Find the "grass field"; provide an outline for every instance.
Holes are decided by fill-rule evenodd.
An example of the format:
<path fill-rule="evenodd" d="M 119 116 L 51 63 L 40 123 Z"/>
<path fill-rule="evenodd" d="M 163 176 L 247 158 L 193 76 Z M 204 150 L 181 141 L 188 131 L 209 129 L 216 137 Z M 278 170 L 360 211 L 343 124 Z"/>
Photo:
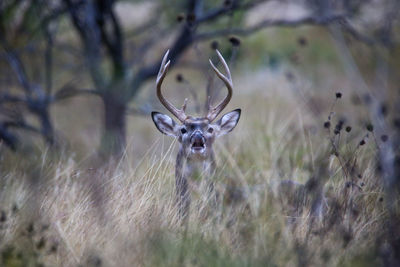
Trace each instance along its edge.
<path fill-rule="evenodd" d="M 181 225 L 174 203 L 174 165 L 177 143 L 157 131 L 149 116 L 132 116 L 129 120 L 129 143 L 122 159 L 100 164 L 94 152 L 99 143 L 99 103 L 94 99 L 76 99 L 55 108 L 56 127 L 63 138 L 70 141 L 63 152 L 45 149 L 41 145 L 26 147 L 24 152 L 12 153 L 1 147 L 0 210 L 0 261 L 2 266 L 302 266 L 376 266 L 382 264 L 385 246 L 381 241 L 388 214 L 386 208 L 381 178 L 376 165 L 376 152 L 382 141 L 365 127 L 366 105 L 353 105 L 349 80 L 325 66 L 320 67 L 319 74 L 330 73 L 324 86 L 287 66 L 275 70 L 266 67 L 247 72 L 242 70 L 234 75 L 235 89 L 233 101 L 226 110 L 242 107 L 242 117 L 236 129 L 216 144 L 218 167 L 215 177 L 218 202 L 216 206 L 209 205 L 202 191 L 194 186 L 188 224 Z M 174 86 L 172 73 L 165 82 L 167 89 Z M 331 113 L 330 128 L 323 127 Z M 316 212 L 314 205 L 320 203 L 323 208 Z M 339 99 L 335 95 L 339 89 L 343 94 Z M 81 120 L 70 120 L 78 115 Z"/>

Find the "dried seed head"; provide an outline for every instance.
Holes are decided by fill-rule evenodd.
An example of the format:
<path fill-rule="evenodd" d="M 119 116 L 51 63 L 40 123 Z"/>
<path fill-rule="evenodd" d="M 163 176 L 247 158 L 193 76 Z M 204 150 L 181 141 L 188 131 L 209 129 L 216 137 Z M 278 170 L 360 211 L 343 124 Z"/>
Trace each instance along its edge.
<path fill-rule="evenodd" d="M 2 210 L 0 212 L 0 223 L 2 223 L 6 222 L 7 218 L 6 212 Z"/>
<path fill-rule="evenodd" d="M 214 50 L 218 49 L 219 45 L 218 41 L 214 40 L 215 41 L 212 41 L 210 46 L 212 50 Z"/>
<path fill-rule="evenodd" d="M 393 119 L 393 124 L 396 128 L 400 128 L 400 118 L 398 117 Z"/>
<path fill-rule="evenodd" d="M 384 142 L 386 142 L 388 140 L 388 136 L 386 135 L 382 135 L 381 137 L 381 141 Z"/>
<path fill-rule="evenodd" d="M 370 123 L 369 122 L 366 126 L 366 129 L 370 132 L 372 132 L 374 128 L 372 124 Z"/>
<path fill-rule="evenodd" d="M 237 47 L 240 46 L 241 41 L 240 40 L 239 38 L 235 36 L 231 36 L 230 38 L 229 36 L 229 41 L 233 47 Z"/>
<path fill-rule="evenodd" d="M 376 170 L 375 168 L 376 173 L 382 173 L 382 169 L 383 171 L 381 163 L 378 162 L 376 165 Z"/>
<path fill-rule="evenodd" d="M 55 244 L 52 244 L 49 250 L 49 253 L 52 254 L 57 252 L 58 248 L 58 244 L 57 243 L 53 243 Z"/>
<path fill-rule="evenodd" d="M 289 71 L 285 73 L 285 76 L 287 80 L 291 82 L 295 80 L 295 77 L 293 73 Z"/>
<path fill-rule="evenodd" d="M 225 0 L 223 4 L 225 8 L 226 7 L 231 7 L 232 3 L 232 1 L 230 0 Z"/>
<path fill-rule="evenodd" d="M 181 22 L 185 19 L 185 15 L 183 13 L 179 13 L 181 14 L 178 14 L 176 18 L 177 22 Z"/>
<path fill-rule="evenodd" d="M 370 95 L 369 94 L 365 94 L 363 97 L 363 100 L 366 105 L 369 105 L 371 103 L 372 99 Z"/>
<path fill-rule="evenodd" d="M 12 212 L 13 214 L 17 213 L 19 209 L 18 208 L 17 204 L 14 203 L 12 207 Z"/>
<path fill-rule="evenodd" d="M 305 37 L 301 36 L 302 37 L 299 37 L 297 41 L 300 46 L 306 46 L 307 44 L 307 39 Z"/>
<path fill-rule="evenodd" d="M 343 127 L 344 121 L 345 120 L 339 120 L 339 121 L 336 125 L 335 127 L 334 134 L 336 134 L 336 135 L 340 133 Z"/>
<path fill-rule="evenodd" d="M 352 127 L 350 126 L 348 126 L 345 128 L 346 132 L 350 132 L 352 129 Z"/>
<path fill-rule="evenodd" d="M 46 244 L 46 239 L 43 237 L 42 236 L 38 242 L 37 241 L 36 247 L 39 251 L 40 250 L 44 248 Z"/>
<path fill-rule="evenodd" d="M 342 97 L 342 93 L 340 92 L 336 92 L 336 98 L 338 99 Z"/>
<path fill-rule="evenodd" d="M 196 19 L 196 15 L 194 13 L 191 13 L 187 14 L 187 15 L 186 19 L 188 23 L 193 23 Z"/>
<path fill-rule="evenodd" d="M 32 221 L 31 223 L 29 223 L 26 229 L 29 234 L 32 234 L 34 231 L 34 225 Z"/>
<path fill-rule="evenodd" d="M 380 108 L 380 113 L 385 117 L 387 116 L 388 112 L 388 107 L 386 103 L 381 103 Z"/>
<path fill-rule="evenodd" d="M 183 82 L 184 78 L 182 74 L 180 73 L 179 72 L 176 76 L 176 81 L 179 82 Z"/>

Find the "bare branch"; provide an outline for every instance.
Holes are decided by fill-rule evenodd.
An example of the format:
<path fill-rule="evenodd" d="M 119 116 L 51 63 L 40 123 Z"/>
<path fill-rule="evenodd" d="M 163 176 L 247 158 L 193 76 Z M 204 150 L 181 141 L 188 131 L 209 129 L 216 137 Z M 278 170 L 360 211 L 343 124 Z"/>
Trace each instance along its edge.
<path fill-rule="evenodd" d="M 44 31 L 46 38 L 46 47 L 44 52 L 45 60 L 45 73 L 46 93 L 50 95 L 52 88 L 52 80 L 53 74 L 52 76 L 53 64 L 53 44 L 54 46 L 53 38 L 53 34 L 50 28 L 50 24 L 47 24 L 44 29 Z"/>
<path fill-rule="evenodd" d="M 340 21 L 340 25 L 342 26 L 343 30 L 350 34 L 351 36 L 357 40 L 367 44 L 370 45 L 376 44 L 377 41 L 362 34 L 355 29 L 347 20 L 342 20 L 344 21 Z"/>
<path fill-rule="evenodd" d="M 101 94 L 98 90 L 90 89 L 82 89 L 76 88 L 71 85 L 67 85 L 65 86 L 56 92 L 52 99 L 55 102 L 63 100 L 80 95 L 95 95 L 100 96 Z"/>
<path fill-rule="evenodd" d="M 226 15 L 234 11 L 240 10 L 243 11 L 253 8 L 258 5 L 262 3 L 264 3 L 269 1 L 271 0 L 256 0 L 254 1 L 249 2 L 242 4 L 241 4 L 237 1 L 232 1 L 232 2 L 231 6 L 222 6 L 216 9 L 213 9 L 196 19 L 196 23 L 199 24 L 209 22 L 214 20 L 224 15 Z"/>
<path fill-rule="evenodd" d="M 27 101 L 26 98 L 24 98 L 17 96 L 6 94 L 0 94 L 0 104 L 5 103 L 25 103 Z"/>
<path fill-rule="evenodd" d="M 303 25 L 318 25 L 325 26 L 330 24 L 337 23 L 342 26 L 345 31 L 352 35 L 356 39 L 365 43 L 369 45 L 375 44 L 376 41 L 364 35 L 359 32 L 348 22 L 346 14 L 334 14 L 324 17 L 318 17 L 313 15 L 294 20 L 280 19 L 267 19 L 260 22 L 252 26 L 245 28 L 239 28 L 223 29 L 214 31 L 199 33 L 193 37 L 195 41 L 204 41 L 218 37 L 230 35 L 247 36 L 252 34 L 265 28 L 272 27 L 297 27 Z"/>
<path fill-rule="evenodd" d="M 113 60 L 112 61 L 114 68 L 114 78 L 118 78 L 118 76 L 122 76 L 124 72 L 123 41 L 123 37 L 121 29 L 120 24 L 113 10 L 112 6 L 113 2 L 111 1 L 101 0 L 97 5 L 95 10 L 96 14 L 96 21 L 100 30 L 101 37 L 105 45 L 110 56 Z"/>
<path fill-rule="evenodd" d="M 9 128 L 17 128 L 29 131 L 36 133 L 41 133 L 41 130 L 29 124 L 24 121 L 6 121 L 2 123 L 4 128 L 8 129 Z"/>
<path fill-rule="evenodd" d="M 1 122 L 0 123 L 0 145 L 4 142 L 9 148 L 15 151 L 17 146 L 18 140 L 16 136 L 11 133 L 5 128 L 3 126 Z"/>
<path fill-rule="evenodd" d="M 95 9 L 91 1 L 86 1 L 81 5 L 71 0 L 64 0 L 72 19 L 72 21 L 80 36 L 82 40 L 84 46 L 85 54 L 92 79 L 98 89 L 104 89 L 104 88 L 108 82 L 103 72 L 100 67 L 101 56 L 100 41 L 100 36 L 101 34 L 97 26 L 96 21 L 96 14 Z"/>
<path fill-rule="evenodd" d="M 207 32 L 197 34 L 194 38 L 199 41 L 206 40 L 217 37 L 231 34 L 243 36 L 247 36 L 251 34 L 264 28 L 278 26 L 292 27 L 296 27 L 304 24 L 317 25 L 325 25 L 342 20 L 346 17 L 342 14 L 338 14 L 323 18 L 313 16 L 309 16 L 294 20 L 280 19 L 266 19 L 252 26 L 245 28 L 239 28 L 225 29 Z"/>
<path fill-rule="evenodd" d="M 31 87 L 28 81 L 28 80 L 25 69 L 20 59 L 16 53 L 10 48 L 3 35 L 1 33 L 0 35 L 0 42 L 2 46 L 5 51 L 6 58 L 16 75 L 19 82 L 22 86 L 26 92 L 26 93 L 31 94 Z"/>

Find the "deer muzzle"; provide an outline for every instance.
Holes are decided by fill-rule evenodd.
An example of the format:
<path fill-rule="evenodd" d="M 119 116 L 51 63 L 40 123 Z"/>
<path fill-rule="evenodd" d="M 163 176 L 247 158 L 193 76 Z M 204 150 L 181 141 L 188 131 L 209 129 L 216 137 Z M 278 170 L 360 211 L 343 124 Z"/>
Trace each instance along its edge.
<path fill-rule="evenodd" d="M 202 153 L 205 151 L 206 145 L 205 146 L 206 141 L 204 136 L 203 135 L 200 131 L 195 131 L 192 135 L 190 140 L 191 142 L 191 149 L 192 153 Z"/>

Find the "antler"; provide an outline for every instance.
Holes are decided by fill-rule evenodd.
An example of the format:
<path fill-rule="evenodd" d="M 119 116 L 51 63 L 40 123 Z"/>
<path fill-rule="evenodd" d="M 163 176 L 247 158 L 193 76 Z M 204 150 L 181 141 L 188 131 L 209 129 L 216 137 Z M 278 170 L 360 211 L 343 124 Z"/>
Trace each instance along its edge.
<path fill-rule="evenodd" d="M 156 82 L 157 90 L 157 95 L 160 101 L 166 108 L 168 110 L 177 118 L 182 122 L 183 122 L 187 119 L 187 115 L 185 113 L 187 101 L 187 99 L 185 99 L 184 103 L 181 109 L 177 109 L 177 108 L 173 106 L 173 104 L 166 99 L 164 97 L 161 92 L 161 86 L 164 79 L 168 70 L 170 64 L 170 60 L 167 61 L 169 50 L 165 53 L 165 54 L 162 61 L 159 72 L 157 76 Z"/>
<path fill-rule="evenodd" d="M 213 64 L 211 60 L 211 58 L 209 61 L 213 69 L 218 77 L 223 81 L 226 86 L 228 90 L 228 94 L 227 95 L 217 106 L 213 108 L 211 107 L 210 96 L 208 98 L 208 113 L 206 117 L 210 122 L 214 120 L 221 112 L 227 105 L 230 101 L 232 96 L 233 84 L 230 71 L 228 66 L 226 62 L 223 57 L 218 50 L 216 50 L 217 54 L 225 69 L 227 76 L 223 75 Z"/>

